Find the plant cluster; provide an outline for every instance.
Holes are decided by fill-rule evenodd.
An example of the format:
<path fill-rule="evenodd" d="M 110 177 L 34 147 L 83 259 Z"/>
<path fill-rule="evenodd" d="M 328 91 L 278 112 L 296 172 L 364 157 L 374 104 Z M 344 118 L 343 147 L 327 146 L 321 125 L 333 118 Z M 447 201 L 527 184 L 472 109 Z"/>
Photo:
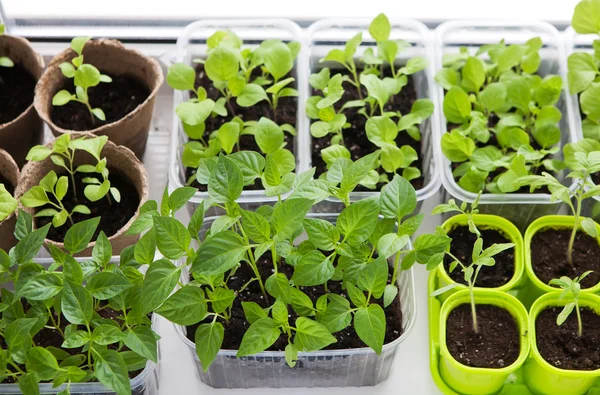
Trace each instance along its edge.
<path fill-rule="evenodd" d="M 561 312 L 557 317 L 556 323 L 560 327 L 575 309 L 578 322 L 578 337 L 582 336 L 583 327 L 581 318 L 579 300 L 579 296 L 581 288 L 580 282 L 593 271 L 587 271 L 571 280 L 568 276 L 563 276 L 558 279 L 552 279 L 549 284 L 559 286 L 562 290 L 559 300 L 564 299 L 568 294 L 573 301 L 566 304 Z"/>
<path fill-rule="evenodd" d="M 452 172 L 462 188 L 473 193 L 483 190 L 492 193 L 509 193 L 519 190 L 515 180 L 520 177 L 545 171 L 554 172 L 565 168 L 560 161 L 551 158 L 558 151 L 561 134 L 557 124 L 563 116 L 556 105 L 560 97 L 563 83 L 559 75 L 548 75 L 543 78 L 537 74 L 541 59 L 538 51 L 544 46 L 541 39 L 537 36 L 523 44 L 506 45 L 502 40 L 499 44 L 482 45 L 475 55 L 470 55 L 467 48 L 461 48 L 458 54 L 445 54 L 443 61 L 444 68 L 436 74 L 436 81 L 446 90 L 443 109 L 450 131 L 442 136 L 441 147 L 444 154 L 450 161 L 459 164 Z"/>
<path fill-rule="evenodd" d="M 438 205 L 431 214 L 437 214 L 454 212 L 466 215 L 468 219 L 468 230 L 476 236 L 476 240 L 474 244 L 470 263 L 462 261 L 447 250 L 443 253 L 450 257 L 454 261 L 450 264 L 449 271 L 452 272 L 459 266 L 464 274 L 464 279 L 467 284 L 470 294 L 470 300 L 473 330 L 477 334 L 479 331 L 477 321 L 476 306 L 474 294 L 474 290 L 477 278 L 480 272 L 483 267 L 491 267 L 495 265 L 495 261 L 494 256 L 505 250 L 514 247 L 514 243 L 496 243 L 483 250 L 483 240 L 474 220 L 473 215 L 479 212 L 477 207 L 481 193 L 481 190 L 469 209 L 467 202 L 463 202 L 459 207 L 452 198 L 447 204 Z M 434 297 L 451 290 L 461 284 L 454 282 L 433 292 L 430 296 Z M 438 266 L 437 260 L 434 264 L 428 264 L 426 269 L 431 270 Z"/>
<path fill-rule="evenodd" d="M 63 89 L 56 93 L 52 100 L 52 105 L 57 106 L 62 106 L 72 101 L 79 102 L 87 107 L 93 122 L 97 118 L 102 121 L 106 120 L 104 112 L 101 108 L 92 108 L 89 100 L 88 89 L 96 86 L 101 83 L 109 83 L 113 80 L 107 75 L 103 74 L 94 66 L 90 64 L 84 63 L 83 49 L 85 45 L 92 37 L 74 37 L 71 42 L 71 49 L 78 55 L 69 62 L 62 62 L 59 66 L 63 75 L 69 79 L 73 78 L 75 89 L 75 94 Z"/>
<path fill-rule="evenodd" d="M 239 140 L 241 135 L 253 135 L 263 154 L 269 154 L 260 143 L 257 132 L 265 127 L 263 121 L 245 121 L 236 115 L 232 100 L 240 107 L 251 107 L 262 101 L 267 101 L 272 112 L 270 128 L 278 127 L 283 131 L 292 135 L 296 134 L 294 126 L 289 124 L 277 125 L 278 107 L 281 98 L 298 96 L 298 91 L 290 86 L 296 79 L 289 76 L 301 46 L 297 41 L 285 43 L 280 40 L 264 40 L 256 49 L 244 48 L 242 40 L 232 31 L 216 31 L 207 41 L 208 53 L 207 59 L 194 59 L 194 63 L 202 63 L 204 71 L 220 94 L 216 101 L 207 97 L 206 89 L 196 86 L 196 72 L 193 67 L 184 63 L 176 63 L 169 68 L 167 81 L 173 89 L 192 92 L 188 100 L 179 104 L 175 110 L 183 125 L 183 129 L 191 141 L 185 144 L 182 158 L 184 166 L 197 169 L 202 158 L 213 158 L 222 152 L 229 154 L 234 150 L 239 151 Z M 230 117 L 217 131 L 210 130 L 206 138 L 206 121 L 211 117 Z"/>
<path fill-rule="evenodd" d="M 349 74 L 337 73 L 332 76 L 332 69 L 324 67 L 317 73 L 311 75 L 309 81 L 316 94 L 308 99 L 306 106 L 307 115 L 314 120 L 310 128 L 311 135 L 316 138 L 331 136 L 330 145 L 321 151 L 322 157 L 328 168 L 332 167 L 334 161 L 339 158 L 351 159 L 351 155 L 344 139 L 343 130 L 351 127 L 344 113 L 351 109 L 356 110 L 367 119 L 365 128 L 369 141 L 378 147 L 379 157 L 373 164 L 373 171 L 382 168 L 384 172 L 376 175 L 378 179 L 375 184 L 369 183 L 374 189 L 377 182 L 390 182 L 389 175 L 393 175 L 401 169 L 403 177 L 410 181 L 421 176 L 420 170 L 412 165 L 418 157 L 417 152 L 409 145 L 398 147 L 396 140 L 399 133 L 406 132 L 413 139 L 419 142 L 421 137 L 418 125 L 431 116 L 433 111 L 433 103 L 427 99 L 419 99 L 413 103 L 410 113 L 402 114 L 398 111 L 387 111 L 387 107 L 408 83 L 408 76 L 420 72 L 428 65 L 423 57 L 413 57 L 402 67 L 397 66 L 396 61 L 401 52 L 411 46 L 407 41 L 390 39 L 391 27 L 389 20 L 384 14 L 380 14 L 371 23 L 369 31 L 377 46 L 377 54 L 371 46 L 365 50 L 361 59 L 362 69 L 359 73 L 355 60 L 358 48 L 362 42 L 362 31 L 357 34 L 347 42 L 343 50 L 334 48 L 320 61 L 342 66 Z M 345 82 L 349 83 L 358 93 L 359 100 L 343 101 Z M 367 90 L 367 95 L 363 96 L 363 88 Z M 388 69 L 391 76 L 385 76 Z"/>
<path fill-rule="evenodd" d="M 0 56 L 0 67 L 13 67 L 14 65 L 14 63 L 9 57 L 5 56 Z M 5 25 L 4 24 L 0 24 L 0 35 L 4 34 L 5 29 Z"/>
<path fill-rule="evenodd" d="M 8 253 L 0 249 L 0 277 L 2 284 L 0 330 L 4 345 L 0 353 L 0 381 L 17 382 L 23 394 L 31 395 L 40 394 L 38 383 L 46 382 L 55 387 L 62 386 L 59 394 L 68 395 L 73 383 L 97 381 L 120 395 L 131 394 L 129 374 L 144 369 L 148 360 L 157 362 L 157 342 L 159 337 L 151 328 L 150 314 L 152 310 L 149 295 L 155 291 L 147 286 L 148 282 L 139 268 L 149 262 L 140 258 L 136 247 L 125 248 L 118 263 L 111 260 L 112 247 L 104 232 L 99 233 L 90 260 L 78 261 L 72 256 L 85 249 L 96 231 L 99 217 L 83 221 L 70 228 L 65 237 L 65 251 L 49 246 L 54 262 L 46 268 L 34 261 L 42 246 L 50 225 L 33 230 L 32 217 L 20 210 L 14 235 L 20 242 Z M 43 346 L 48 337 L 62 339 L 54 345 Z"/>
<path fill-rule="evenodd" d="M 121 198 L 119 190 L 111 185 L 107 163 L 107 159 L 102 157 L 102 150 L 108 140 L 107 136 L 71 138 L 71 134 L 63 134 L 55 140 L 51 147 L 39 145 L 32 147 L 27 156 L 27 160 L 34 161 L 42 161 L 49 157 L 55 165 L 65 170 L 68 176 L 60 176 L 53 170 L 47 173 L 37 186 L 33 187 L 22 196 L 20 200 L 25 207 L 36 208 L 46 206 L 53 206 L 36 212 L 35 217 L 52 217 L 52 223 L 54 227 L 60 227 L 68 220 L 74 225 L 72 213 L 91 214 L 90 210 L 86 205 L 80 204 L 73 207 L 70 213 L 62 202 L 71 186 L 74 197 L 78 195 L 75 178 L 76 172 L 87 176 L 81 179 L 86 186 L 83 191 L 84 196 L 91 202 L 95 202 L 103 198 L 120 202 Z M 78 153 L 87 152 L 97 162 L 94 164 L 82 164 L 75 167 L 75 158 Z"/>

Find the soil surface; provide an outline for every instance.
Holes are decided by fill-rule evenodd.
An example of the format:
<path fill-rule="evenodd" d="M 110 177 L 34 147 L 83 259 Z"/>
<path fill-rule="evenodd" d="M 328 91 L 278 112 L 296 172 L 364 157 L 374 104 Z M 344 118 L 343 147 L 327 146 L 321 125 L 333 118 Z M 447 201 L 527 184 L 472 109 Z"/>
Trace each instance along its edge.
<path fill-rule="evenodd" d="M 567 254 L 569 242 L 572 233 L 570 229 L 552 229 L 548 228 L 537 232 L 533 237 L 531 243 L 531 255 L 533 270 L 541 281 L 548 284 L 552 279 L 567 276 L 571 278 L 578 276 L 589 270 L 594 271 L 581 281 L 582 288 L 589 288 L 600 282 L 600 247 L 597 240 L 581 231 L 577 231 L 573 249 L 573 266 L 569 265 Z"/>
<path fill-rule="evenodd" d="M 121 202 L 115 202 L 111 195 L 110 200 L 106 197 L 94 202 L 90 202 L 85 196 L 83 192 L 86 185 L 82 179 L 91 175 L 89 174 L 84 175 L 80 173 L 75 173 L 75 182 L 77 195 L 75 196 L 70 177 L 69 180 L 69 189 L 63 201 L 65 208 L 70 212 L 76 205 L 81 204 L 86 205 L 91 211 L 90 215 L 75 213 L 72 216 L 74 223 L 100 216 L 101 219 L 92 241 L 96 240 L 98 235 L 101 230 L 109 237 L 117 233 L 135 214 L 138 208 L 140 201 L 139 195 L 132 182 L 125 177 L 114 170 L 110 170 L 109 179 L 111 183 L 111 187 L 116 187 L 120 192 L 121 198 Z M 68 219 L 65 224 L 57 229 L 52 225 L 46 238 L 58 242 L 63 242 L 66 233 L 72 225 Z M 36 227 L 41 227 L 52 221 L 52 217 L 35 217 Z M 36 213 L 46 208 L 55 208 L 51 205 L 47 205 L 42 207 L 37 208 Z"/>
<path fill-rule="evenodd" d="M 13 67 L 0 67 L 0 125 L 12 121 L 25 111 L 33 103 L 34 90 L 36 83 L 35 79 L 25 68 L 16 63 Z"/>
<path fill-rule="evenodd" d="M 561 326 L 556 325 L 556 319 L 563 307 L 552 307 L 544 310 L 539 314 L 536 320 L 536 340 L 538 349 L 545 360 L 552 365 L 560 369 L 577 370 L 593 370 L 600 369 L 600 316 L 588 308 L 581 308 L 582 330 L 582 336 L 578 338 L 578 323 L 575 310 Z"/>
<path fill-rule="evenodd" d="M 134 110 L 147 99 L 150 94 L 150 90 L 145 84 L 134 77 L 126 75 L 112 75 L 103 71 L 103 74 L 109 75 L 112 79 L 111 83 L 102 83 L 88 89 L 89 100 L 92 108 L 101 108 L 105 113 L 106 121 L 102 121 L 91 114 L 84 104 L 72 101 L 63 106 L 52 106 L 51 113 L 51 119 L 58 126 L 64 129 L 82 131 L 91 130 L 112 122 L 118 121 Z M 74 94 L 75 88 L 73 79 L 67 79 L 62 88 Z"/>
<path fill-rule="evenodd" d="M 0 174 L 0 184 L 3 184 L 8 192 L 12 195 L 14 196 L 14 192 L 15 186 L 7 179 Z"/>
<path fill-rule="evenodd" d="M 450 312 L 446 325 L 446 341 L 449 352 L 456 360 L 466 366 L 497 369 L 509 366 L 517 360 L 520 352 L 520 336 L 518 326 L 515 320 L 509 312 L 497 306 L 491 305 L 477 305 L 476 310 L 479 334 L 474 331 L 470 304 L 462 304 Z"/>
<path fill-rule="evenodd" d="M 514 274 L 515 266 L 514 248 L 502 251 L 494 257 L 496 264 L 493 266 L 486 266 L 482 267 L 475 283 L 476 286 L 489 288 L 502 286 L 511 280 Z M 473 246 L 476 240 L 476 235 L 468 231 L 468 226 L 458 226 L 451 230 L 448 235 L 452 240 L 450 252 L 464 264 L 469 265 L 472 263 L 472 256 Z M 483 239 L 483 250 L 496 243 L 510 243 L 511 241 L 498 231 L 491 229 L 480 229 L 481 235 Z M 444 258 L 444 267 L 453 281 L 466 285 L 467 283 L 464 279 L 464 275 L 460 266 L 456 267 L 453 272 L 449 272 L 450 266 L 454 260 L 447 255 Z"/>
<path fill-rule="evenodd" d="M 210 134 L 217 130 L 224 124 L 232 120 L 235 116 L 239 117 L 244 121 L 257 121 L 264 117 L 272 120 L 279 125 L 286 124 L 286 123 L 296 127 L 297 117 L 297 97 L 285 97 L 280 99 L 275 114 L 266 100 L 261 101 L 250 107 L 242 107 L 237 104 L 235 98 L 231 98 L 228 106 L 225 106 L 229 114 L 225 117 L 210 117 L 205 121 L 206 127 L 205 132 L 203 137 L 206 142 L 209 140 Z M 204 65 L 198 64 L 196 67 L 196 88 L 203 87 L 207 93 L 207 97 L 215 101 L 219 98 L 223 96 L 215 87 L 204 71 Z M 246 150 L 261 152 L 252 135 L 241 135 L 239 142 L 239 147 L 235 147 L 233 151 Z M 294 153 L 294 137 L 288 133 L 284 132 L 286 148 Z M 253 190 L 264 189 L 259 179 L 255 184 L 245 186 L 243 190 Z M 195 179 L 191 185 L 202 191 L 207 191 L 207 186 L 199 184 Z M 186 181 L 195 173 L 196 169 L 190 168 L 186 168 Z M 252 74 L 252 79 L 261 76 L 261 70 L 255 69 Z M 297 82 L 295 81 L 286 86 L 297 89 Z M 295 68 L 291 73 L 281 79 L 282 80 L 295 74 Z"/>
<path fill-rule="evenodd" d="M 250 325 L 246 319 L 241 304 L 246 301 L 256 302 L 263 307 L 268 307 L 275 301 L 269 296 L 269 303 L 265 300 L 256 281 L 254 281 L 249 287 L 236 297 L 232 310 L 232 317 L 228 323 L 221 320 L 225 329 L 225 334 L 222 349 L 233 350 L 238 350 L 244 334 Z M 401 336 L 404 331 L 402 324 L 402 313 L 399 301 L 397 297 L 392 304 L 384 309 L 386 316 L 386 332 L 384 344 L 389 343 Z M 351 325 L 343 330 L 332 334 L 338 341 L 325 348 L 330 350 L 367 347 L 359 338 Z M 243 264 L 229 281 L 228 285 L 230 289 L 239 289 L 254 275 L 249 265 Z M 273 272 L 273 266 L 270 253 L 265 253 L 257 262 L 261 276 L 264 282 Z M 300 287 L 300 289 L 308 295 L 314 304 L 319 297 L 325 294 L 323 285 L 315 287 Z M 346 293 L 341 287 L 342 283 L 338 281 L 328 281 L 329 292 L 344 296 L 349 300 Z M 268 350 L 273 351 L 283 351 L 287 343 L 287 336 L 282 335 Z M 280 264 L 278 270 L 290 279 L 293 273 L 293 267 L 285 264 Z M 187 327 L 187 336 L 193 343 L 197 327 L 205 321 Z M 289 322 L 293 325 L 298 316 L 293 309 L 289 306 Z M 373 300 L 372 301 L 382 305 L 382 300 Z"/>
<path fill-rule="evenodd" d="M 359 108 L 351 108 L 343 111 L 351 127 L 342 131 L 345 144 L 351 154 L 351 159 L 355 161 L 375 151 L 379 148 L 368 139 L 365 128 L 366 117 L 358 113 Z M 392 97 L 385 106 L 385 111 L 398 111 L 402 114 L 410 113 L 412 105 L 417 99 L 414 80 L 410 75 L 407 85 L 403 87 L 399 94 Z M 331 135 L 320 138 L 312 138 L 312 166 L 316 168 L 316 177 L 327 171 L 326 165 L 321 156 L 321 150 L 330 146 Z M 423 167 L 421 151 L 421 142 L 413 140 L 406 132 L 402 131 L 398 133 L 395 141 L 398 147 L 409 145 L 417 152 L 418 158 L 411 166 L 419 168 L 423 174 Z M 361 99 L 355 86 L 346 81 L 343 85 L 345 91 L 343 97 L 333 106 L 337 111 L 343 104 L 349 101 Z M 410 181 L 416 190 L 423 188 L 424 184 L 424 176 L 419 177 Z M 332 72 L 339 73 L 351 76 L 347 70 L 332 70 Z M 366 88 L 361 85 L 362 97 L 368 97 Z M 354 191 L 372 191 L 359 185 Z M 385 183 L 379 183 L 374 190 L 378 191 L 386 184 Z M 384 72 L 384 76 L 391 77 L 391 71 L 387 68 Z M 312 94 L 320 94 L 320 91 L 313 90 Z M 378 168 L 380 174 L 384 172 L 383 168 Z M 359 69 L 359 73 L 363 70 Z"/>

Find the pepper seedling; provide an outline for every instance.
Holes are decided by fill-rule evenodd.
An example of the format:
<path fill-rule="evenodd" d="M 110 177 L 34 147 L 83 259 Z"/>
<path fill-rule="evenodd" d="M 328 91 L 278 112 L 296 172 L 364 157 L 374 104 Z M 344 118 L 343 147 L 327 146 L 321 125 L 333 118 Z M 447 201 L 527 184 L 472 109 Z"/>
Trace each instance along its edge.
<path fill-rule="evenodd" d="M 109 83 L 113 80 L 107 75 L 103 74 L 93 65 L 84 63 L 83 49 L 85 45 L 92 37 L 74 37 L 71 42 L 71 48 L 78 56 L 74 57 L 70 62 L 64 62 L 59 65 L 62 73 L 66 78 L 73 78 L 75 87 L 75 94 L 63 89 L 56 93 L 52 100 L 52 105 L 57 106 L 62 106 L 72 101 L 79 102 L 87 107 L 93 122 L 95 117 L 102 121 L 107 120 L 104 111 L 100 108 L 92 108 L 89 100 L 88 89 L 96 86 L 101 83 Z"/>
<path fill-rule="evenodd" d="M 5 56 L 0 56 L 0 67 L 13 67 L 14 65 L 14 63 L 9 57 Z M 4 24 L 0 24 L 0 35 L 4 34 L 5 29 L 5 25 Z"/>
<path fill-rule="evenodd" d="M 579 296 L 581 288 L 580 282 L 587 276 L 594 271 L 588 271 L 572 279 L 566 276 L 563 276 L 558 279 L 553 279 L 548 283 L 551 285 L 555 285 L 561 288 L 563 291 L 559 297 L 559 301 L 563 299 L 568 295 L 574 300 L 566 304 L 561 312 L 557 317 L 556 323 L 560 327 L 575 309 L 578 322 L 578 337 L 581 337 L 583 328 L 580 311 L 579 300 Z"/>

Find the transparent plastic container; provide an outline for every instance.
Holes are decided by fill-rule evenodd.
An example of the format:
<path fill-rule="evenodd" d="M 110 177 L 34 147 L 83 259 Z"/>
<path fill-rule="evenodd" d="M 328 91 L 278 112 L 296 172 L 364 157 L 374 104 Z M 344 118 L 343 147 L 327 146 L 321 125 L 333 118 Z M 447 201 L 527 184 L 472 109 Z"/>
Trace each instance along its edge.
<path fill-rule="evenodd" d="M 195 344 L 186 337 L 186 327 L 176 325 L 176 330 L 194 358 L 201 382 L 214 388 L 278 388 L 301 387 L 350 387 L 373 386 L 387 379 L 398 347 L 410 334 L 416 318 L 416 298 L 413 269 L 402 271 L 398 277 L 399 298 L 401 302 L 403 333 L 399 338 L 390 343 L 384 345 L 381 354 L 377 355 L 373 350 L 367 347 L 355 349 L 333 350 L 324 350 L 312 352 L 299 352 L 297 365 L 291 369 L 285 361 L 284 352 L 269 351 L 246 357 L 236 358 L 237 350 L 220 350 L 211 366 L 205 374 L 195 350 Z M 308 214 L 307 218 L 319 218 L 335 222 L 337 214 Z M 205 220 L 201 234 L 209 229 L 216 216 Z M 182 272 L 182 282 L 189 282 L 189 275 Z M 408 249 L 412 248 L 409 242 Z"/>
<path fill-rule="evenodd" d="M 460 47 L 467 47 L 474 52 L 484 44 L 498 43 L 503 38 L 507 44 L 523 43 L 534 37 L 540 37 L 545 45 L 540 51 L 542 60 L 539 70 L 540 75 L 557 74 L 563 78 L 563 93 L 557 105 L 563 116 L 559 125 L 562 136 L 560 144 L 561 151 L 554 156 L 558 159 L 562 159 L 562 148 L 567 143 L 576 140 L 576 131 L 572 126 L 571 113 L 568 109 L 569 101 L 566 74 L 566 61 L 560 35 L 556 28 L 546 22 L 534 21 L 479 20 L 477 21 L 451 21 L 441 24 L 434 32 L 435 73 L 442 69 L 442 58 L 444 54 L 458 52 Z M 551 203 L 549 194 L 510 193 L 506 194 L 495 194 L 485 193 L 481 196 L 479 207 L 481 213 L 498 215 L 510 220 L 522 231 L 534 220 L 540 216 L 558 213 L 562 207 L 562 203 Z M 436 134 L 434 148 L 438 164 L 441 168 L 441 175 L 444 188 L 444 202 L 453 197 L 459 204 L 464 201 L 473 202 L 477 194 L 466 191 L 458 185 L 452 174 L 451 163 L 441 151 L 441 137 L 447 130 L 443 107 L 444 91 L 439 84 L 436 88 L 437 93 L 436 110 L 437 116 L 435 128 Z M 559 176 L 560 180 L 568 184 L 563 171 Z"/>
<path fill-rule="evenodd" d="M 263 40 L 274 39 L 280 39 L 285 42 L 298 41 L 303 45 L 295 61 L 295 66 L 291 75 L 295 77 L 299 94 L 298 98 L 296 131 L 297 135 L 294 140 L 294 147 L 288 147 L 296 157 L 296 170 L 305 167 L 300 163 L 299 146 L 299 136 L 305 128 L 304 108 L 307 79 L 305 56 L 306 52 L 303 33 L 299 26 L 290 20 L 282 19 L 210 19 L 195 22 L 187 26 L 177 41 L 177 48 L 174 61 L 192 65 L 193 58 L 205 58 L 207 51 L 206 41 L 216 30 L 229 29 L 235 32 L 244 42 L 244 47 L 256 48 Z M 169 170 L 169 190 L 171 191 L 186 184 L 187 180 L 185 174 L 186 170 L 181 161 L 183 146 L 188 140 L 179 117 L 174 116 L 171 136 Z M 243 191 L 241 196 L 237 201 L 242 207 L 251 209 L 267 203 L 273 203 L 277 202 L 277 196 L 269 197 L 264 195 L 264 190 Z M 200 202 L 208 197 L 208 193 L 198 191 L 187 204 L 188 210 L 193 213 Z M 175 91 L 173 112 L 177 105 L 189 98 L 189 92 Z M 216 210 L 213 215 L 219 214 Z"/>
<path fill-rule="evenodd" d="M 357 50 L 355 59 L 358 63 L 366 49 L 376 47 L 376 42 L 369 34 L 368 29 L 372 19 L 368 18 L 352 18 L 340 19 L 336 18 L 320 20 L 314 23 L 307 29 L 307 53 L 308 67 L 306 71 L 306 81 L 312 73 L 317 72 L 326 66 L 334 69 L 338 67 L 334 64 L 322 64 L 318 61 L 325 57 L 328 52 L 335 48 L 343 49 L 347 41 L 359 32 L 363 32 L 363 41 Z M 403 39 L 412 45 L 402 52 L 396 60 L 396 65 L 405 65 L 408 59 L 418 56 L 428 59 L 428 67 L 424 70 L 411 76 L 414 79 L 417 99 L 428 98 L 434 102 L 435 90 L 434 82 L 432 49 L 430 32 L 424 24 L 418 21 L 410 19 L 391 19 L 391 32 L 390 39 Z M 423 201 L 433 196 L 439 191 L 441 183 L 434 159 L 432 123 L 435 115 L 433 115 L 419 126 L 422 135 L 420 156 L 423 165 L 422 174 L 424 178 L 424 186 L 416 191 L 419 211 Z M 312 137 L 309 130 L 311 122 L 307 115 L 303 113 L 305 129 L 300 130 L 300 148 L 301 162 L 304 166 L 302 171 L 312 168 Z M 318 204 L 317 210 L 328 213 L 341 211 L 344 206 L 338 199 L 332 198 Z M 350 193 L 350 201 L 353 202 L 373 196 L 378 196 L 379 192 L 362 191 Z M 306 90 L 306 98 L 311 96 L 311 88 L 307 81 Z"/>

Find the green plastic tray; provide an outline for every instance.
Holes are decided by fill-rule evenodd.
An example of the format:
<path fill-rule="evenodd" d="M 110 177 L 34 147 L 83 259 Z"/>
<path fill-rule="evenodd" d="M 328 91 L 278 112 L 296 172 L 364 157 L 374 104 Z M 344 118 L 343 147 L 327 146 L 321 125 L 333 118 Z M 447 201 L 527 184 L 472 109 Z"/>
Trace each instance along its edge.
<path fill-rule="evenodd" d="M 439 368 L 439 318 L 441 306 L 441 301 L 436 297 L 428 297 L 429 336 L 430 356 L 430 368 L 433 380 L 444 395 L 470 395 L 468 394 L 462 394 L 454 391 L 445 383 L 440 375 Z M 527 387 L 524 383 L 522 375 L 522 369 L 520 369 L 514 374 L 510 375 L 503 387 L 497 395 L 535 395 Z M 428 280 L 428 295 L 435 291 L 436 287 L 438 270 L 435 269 L 430 272 Z M 587 395 L 600 395 L 600 382 L 599 385 L 588 391 Z"/>

